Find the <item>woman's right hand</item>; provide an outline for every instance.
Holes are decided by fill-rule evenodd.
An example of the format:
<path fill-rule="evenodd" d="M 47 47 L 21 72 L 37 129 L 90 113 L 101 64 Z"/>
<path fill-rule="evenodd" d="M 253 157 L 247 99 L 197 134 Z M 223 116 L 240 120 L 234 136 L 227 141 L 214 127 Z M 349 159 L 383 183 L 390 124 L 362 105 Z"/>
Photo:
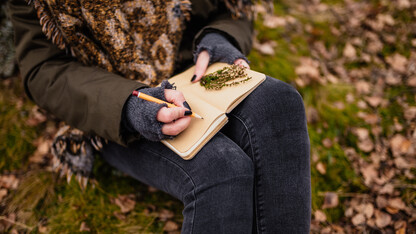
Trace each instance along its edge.
<path fill-rule="evenodd" d="M 174 87 L 165 79 L 159 87 L 139 89 L 139 91 L 159 99 L 172 103 L 178 107 L 168 108 L 166 104 L 159 104 L 141 99 L 131 95 L 127 101 L 124 110 L 124 115 L 123 124 L 128 132 L 132 133 L 137 132 L 143 137 L 151 141 L 159 141 L 179 134 L 189 126 L 191 119 L 190 114 L 192 114 L 189 106 L 186 102 L 183 94 L 179 91 L 172 89 Z"/>
<path fill-rule="evenodd" d="M 177 135 L 186 129 L 189 125 L 191 121 L 191 117 L 185 115 L 189 109 L 184 106 L 185 100 L 184 96 L 180 91 L 169 89 L 165 89 L 165 97 L 167 101 L 174 104 L 179 107 L 169 108 L 163 107 L 159 110 L 156 117 L 158 121 L 164 123 L 162 127 L 162 134 L 173 136 Z"/>

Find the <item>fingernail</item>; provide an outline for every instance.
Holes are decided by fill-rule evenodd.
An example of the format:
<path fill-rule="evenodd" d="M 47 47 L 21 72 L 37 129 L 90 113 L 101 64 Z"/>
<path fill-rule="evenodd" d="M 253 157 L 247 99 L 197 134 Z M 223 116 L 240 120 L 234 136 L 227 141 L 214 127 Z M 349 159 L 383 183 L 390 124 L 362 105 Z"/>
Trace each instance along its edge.
<path fill-rule="evenodd" d="M 187 101 L 183 102 L 184 107 L 185 107 L 190 110 L 191 110 L 191 108 L 187 102 L 185 102 Z"/>
<path fill-rule="evenodd" d="M 187 116 L 192 115 L 192 111 L 185 111 L 185 116 Z"/>
<path fill-rule="evenodd" d="M 192 83 L 196 78 L 196 75 L 193 75 L 192 79 L 191 80 Z"/>

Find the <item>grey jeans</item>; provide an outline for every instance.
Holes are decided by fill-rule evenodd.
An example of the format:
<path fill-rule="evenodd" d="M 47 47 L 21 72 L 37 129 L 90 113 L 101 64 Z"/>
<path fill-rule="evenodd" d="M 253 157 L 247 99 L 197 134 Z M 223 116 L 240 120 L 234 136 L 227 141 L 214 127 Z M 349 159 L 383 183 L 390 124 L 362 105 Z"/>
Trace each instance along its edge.
<path fill-rule="evenodd" d="M 311 206 L 311 202 L 309 141 L 302 98 L 294 88 L 281 81 L 268 77 L 263 83 L 229 114 L 229 121 L 225 127 L 209 141 L 193 159 L 188 161 L 182 159 L 161 143 L 142 140 L 127 148 L 111 143 L 104 149 L 103 156 L 110 164 L 140 181 L 166 192 L 179 199 L 184 203 L 182 233 L 309 233 Z"/>

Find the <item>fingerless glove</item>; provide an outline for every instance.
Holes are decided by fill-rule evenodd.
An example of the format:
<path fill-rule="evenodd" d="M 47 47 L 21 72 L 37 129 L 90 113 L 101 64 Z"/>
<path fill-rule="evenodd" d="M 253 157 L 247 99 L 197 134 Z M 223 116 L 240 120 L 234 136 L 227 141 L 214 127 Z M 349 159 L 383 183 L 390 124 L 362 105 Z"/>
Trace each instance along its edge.
<path fill-rule="evenodd" d="M 134 96 L 130 96 L 126 102 L 124 110 L 124 115 L 123 124 L 127 131 L 131 133 L 137 132 L 143 137 L 151 141 L 161 141 L 159 140 L 170 138 L 170 136 L 164 135 L 161 131 L 163 124 L 157 120 L 157 114 L 160 109 L 167 106 L 166 104 L 159 104 L 141 99 Z M 173 86 L 166 80 L 162 82 L 161 87 L 149 88 L 145 88 L 138 90 L 141 92 L 152 96 L 162 100 L 166 101 L 164 89 L 172 89 Z"/>
<path fill-rule="evenodd" d="M 222 35 L 214 32 L 215 33 L 209 33 L 205 35 L 199 43 L 194 52 L 194 62 L 196 63 L 199 53 L 206 49 L 209 54 L 210 58 L 210 64 L 216 62 L 224 62 L 229 64 L 233 64 L 236 59 L 244 59 L 248 64 L 249 62 L 245 56 L 235 47 Z"/>

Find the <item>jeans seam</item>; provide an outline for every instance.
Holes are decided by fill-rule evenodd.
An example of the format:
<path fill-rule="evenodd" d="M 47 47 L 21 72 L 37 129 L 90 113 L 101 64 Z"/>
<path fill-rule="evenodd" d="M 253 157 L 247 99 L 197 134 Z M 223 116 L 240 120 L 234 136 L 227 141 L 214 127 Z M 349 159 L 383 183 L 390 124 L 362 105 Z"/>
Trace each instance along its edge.
<path fill-rule="evenodd" d="M 154 154 L 163 159 L 168 161 L 175 166 L 181 169 L 185 175 L 189 178 L 192 183 L 193 187 L 192 193 L 194 197 L 194 210 L 191 224 L 191 232 L 189 233 L 193 233 L 194 226 L 195 222 L 194 222 L 197 210 L 197 198 L 195 193 L 196 187 L 195 183 L 191 176 L 187 173 L 185 169 L 183 168 L 178 164 L 172 160 L 165 157 L 157 152 L 154 151 L 149 149 L 145 149 L 148 151 Z M 184 201 L 184 199 L 182 196 L 182 200 Z"/>
<path fill-rule="evenodd" d="M 263 218 L 262 214 L 264 209 L 263 208 L 264 202 L 260 202 L 260 198 L 264 195 L 258 193 L 258 189 L 256 189 L 256 184 L 258 188 L 262 186 L 261 181 L 262 176 L 257 168 L 260 168 L 261 164 L 260 159 L 259 161 L 259 156 L 257 147 L 255 147 L 256 144 L 255 135 L 254 131 L 251 131 L 252 127 L 251 128 L 250 120 L 246 119 L 246 123 L 243 119 L 243 118 L 232 113 L 228 114 L 234 117 L 241 122 L 246 129 L 248 133 L 251 151 L 253 156 L 254 166 L 256 170 L 254 171 L 259 174 L 257 174 L 257 184 L 255 180 L 254 187 L 255 195 L 255 204 L 254 202 L 257 221 L 256 222 L 257 225 L 256 230 L 259 232 L 261 228 L 261 231 L 265 233 L 265 226 L 260 223 L 262 216 Z"/>

